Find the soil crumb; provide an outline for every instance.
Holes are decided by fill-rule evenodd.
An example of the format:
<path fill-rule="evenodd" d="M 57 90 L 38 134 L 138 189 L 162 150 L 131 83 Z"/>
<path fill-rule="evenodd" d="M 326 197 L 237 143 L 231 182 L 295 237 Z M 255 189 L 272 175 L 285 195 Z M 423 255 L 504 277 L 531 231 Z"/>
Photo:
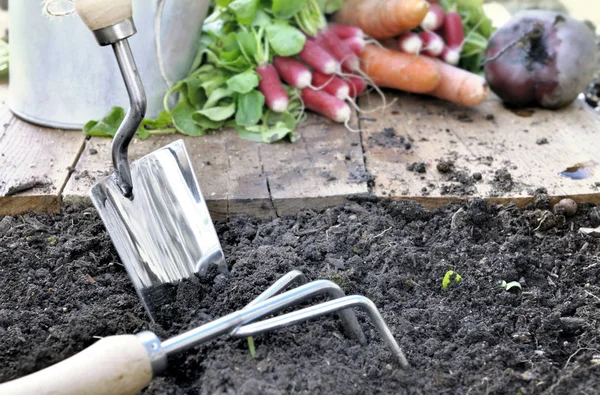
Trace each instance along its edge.
<path fill-rule="evenodd" d="M 369 343 L 363 347 L 344 335 L 338 316 L 331 315 L 255 337 L 256 357 L 251 357 L 246 339 L 219 338 L 169 359 L 169 369 L 141 393 L 146 395 L 169 394 L 562 394 L 598 393 L 600 382 L 600 330 L 598 326 L 600 302 L 600 238 L 589 237 L 578 231 L 598 220 L 597 208 L 582 204 L 572 218 L 552 214 L 549 202 L 540 195 L 536 203 L 522 210 L 511 206 L 494 206 L 477 199 L 428 211 L 416 203 L 403 201 L 354 202 L 322 211 L 307 210 L 295 216 L 272 219 L 236 218 L 216 224 L 230 271 L 228 276 L 214 272 L 173 287 L 172 300 L 162 305 L 166 325 L 150 324 L 142 306 L 95 210 L 68 210 L 60 215 L 33 215 L 0 218 L 0 382 L 17 378 L 64 360 L 106 336 L 152 330 L 163 340 L 244 307 L 277 279 L 293 269 L 301 270 L 310 280 L 328 279 L 337 283 L 348 294 L 364 295 L 374 302 L 412 365 L 406 370 L 401 370 L 363 311 L 355 310 Z M 441 283 L 451 270 L 456 274 L 445 289 Z"/>

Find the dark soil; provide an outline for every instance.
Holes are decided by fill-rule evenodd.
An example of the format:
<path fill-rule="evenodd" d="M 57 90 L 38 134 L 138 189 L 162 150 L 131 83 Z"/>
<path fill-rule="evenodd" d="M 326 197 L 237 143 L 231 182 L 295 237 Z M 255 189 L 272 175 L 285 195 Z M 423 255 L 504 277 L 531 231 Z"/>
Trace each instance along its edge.
<path fill-rule="evenodd" d="M 95 342 L 98 337 L 152 329 L 163 339 L 243 307 L 276 279 L 292 269 L 301 269 L 311 279 L 333 279 L 347 292 L 365 295 L 374 301 L 412 364 L 408 370 L 400 369 L 362 311 L 357 312 L 370 344 L 361 346 L 346 338 L 335 315 L 256 337 L 257 355 L 251 358 L 246 340 L 221 338 L 172 359 L 167 374 L 155 379 L 144 394 L 268 394 L 291 393 L 332 394 L 442 394 L 585 394 L 600 393 L 600 239 L 582 235 L 578 228 L 594 226 L 600 221 L 597 208 L 581 207 L 573 218 L 553 213 L 544 196 L 538 196 L 537 205 L 522 211 L 512 207 L 489 206 L 478 200 L 430 211 L 410 202 L 361 202 L 321 212 L 306 211 L 295 217 L 262 220 L 249 218 L 234 219 L 217 226 L 231 272 L 230 277 L 216 274 L 178 287 L 176 303 L 164 306 L 162 318 L 174 321 L 161 327 L 150 324 L 94 210 L 70 211 L 58 216 L 36 215 L 0 219 L 0 381 L 16 378 L 61 361 Z M 451 269 L 463 278 L 442 290 L 442 279 Z M 518 281 L 522 288 L 501 289 L 499 282 Z"/>

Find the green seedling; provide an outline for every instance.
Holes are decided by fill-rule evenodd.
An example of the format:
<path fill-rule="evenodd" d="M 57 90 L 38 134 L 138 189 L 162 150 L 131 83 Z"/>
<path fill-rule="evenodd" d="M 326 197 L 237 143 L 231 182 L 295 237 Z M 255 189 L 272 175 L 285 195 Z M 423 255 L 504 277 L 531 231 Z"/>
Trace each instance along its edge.
<path fill-rule="evenodd" d="M 500 287 L 505 289 L 506 291 L 510 291 L 511 289 L 515 289 L 522 290 L 522 287 L 520 283 L 516 281 L 512 281 L 507 283 L 506 281 L 501 281 L 499 284 Z"/>
<path fill-rule="evenodd" d="M 53 246 L 57 244 L 57 241 L 56 237 L 52 236 L 48 238 L 48 241 L 50 245 L 54 245 Z"/>
<path fill-rule="evenodd" d="M 459 283 L 462 279 L 462 276 L 452 270 L 449 270 L 444 276 L 443 280 L 442 281 L 442 288 L 446 290 L 452 281 Z"/>
<path fill-rule="evenodd" d="M 256 352 L 255 345 L 253 339 L 253 337 L 249 337 L 247 338 L 250 354 L 253 359 L 257 358 L 256 357 Z"/>

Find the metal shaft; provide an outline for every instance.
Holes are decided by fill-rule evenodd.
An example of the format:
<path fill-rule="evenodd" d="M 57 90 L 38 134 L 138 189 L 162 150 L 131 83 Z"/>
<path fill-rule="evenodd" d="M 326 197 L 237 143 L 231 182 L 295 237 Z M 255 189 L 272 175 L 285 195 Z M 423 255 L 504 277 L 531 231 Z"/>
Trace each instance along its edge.
<path fill-rule="evenodd" d="M 115 54 L 124 80 L 129 97 L 130 107 L 123 122 L 120 126 L 114 139 L 112 147 L 112 158 L 115 169 L 115 174 L 117 185 L 125 197 L 129 198 L 133 198 L 133 189 L 130 165 L 128 159 L 128 146 L 135 134 L 145 116 L 147 103 L 145 92 L 132 52 L 127 39 L 115 41 L 112 45 Z"/>
<path fill-rule="evenodd" d="M 234 329 L 246 323 L 295 305 L 312 298 L 315 296 L 339 287 L 334 283 L 324 280 L 319 280 L 301 286 L 276 296 L 255 304 L 189 331 L 169 339 L 162 342 L 162 348 L 166 355 L 168 357 L 230 332 Z"/>

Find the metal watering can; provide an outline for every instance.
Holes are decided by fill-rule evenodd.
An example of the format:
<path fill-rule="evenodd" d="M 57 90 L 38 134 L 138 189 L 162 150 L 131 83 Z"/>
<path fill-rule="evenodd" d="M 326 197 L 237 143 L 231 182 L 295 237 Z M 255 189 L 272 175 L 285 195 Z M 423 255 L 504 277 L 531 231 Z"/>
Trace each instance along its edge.
<path fill-rule="evenodd" d="M 128 93 L 121 82 L 121 73 L 110 51 L 98 51 L 98 45 L 81 19 L 74 14 L 60 17 L 51 17 L 44 10 L 44 2 L 40 0 L 9 0 L 10 65 L 9 88 L 9 107 L 16 115 L 30 122 L 45 126 L 64 129 L 81 129 L 88 120 L 102 118 L 114 106 L 128 107 Z M 132 7 L 138 33 L 130 39 L 132 49 L 148 99 L 147 116 L 156 117 L 161 110 L 163 97 L 172 84 L 186 76 L 193 61 L 203 22 L 209 7 L 210 0 L 132 0 Z M 66 0 L 45 0 L 66 3 Z"/>

